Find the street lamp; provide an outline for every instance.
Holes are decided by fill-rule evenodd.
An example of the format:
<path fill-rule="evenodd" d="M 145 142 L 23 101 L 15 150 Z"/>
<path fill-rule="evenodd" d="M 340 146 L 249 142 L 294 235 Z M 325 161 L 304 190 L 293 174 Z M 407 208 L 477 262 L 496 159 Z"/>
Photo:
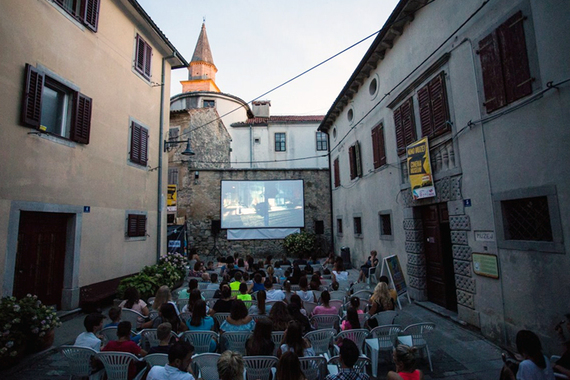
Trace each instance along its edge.
<path fill-rule="evenodd" d="M 195 152 L 192 151 L 190 144 L 190 139 L 186 139 L 188 140 L 173 141 L 169 141 L 165 140 L 164 143 L 164 152 L 170 151 L 174 145 L 177 145 L 183 143 L 187 143 L 186 149 L 180 154 L 187 156 L 195 155 Z"/>

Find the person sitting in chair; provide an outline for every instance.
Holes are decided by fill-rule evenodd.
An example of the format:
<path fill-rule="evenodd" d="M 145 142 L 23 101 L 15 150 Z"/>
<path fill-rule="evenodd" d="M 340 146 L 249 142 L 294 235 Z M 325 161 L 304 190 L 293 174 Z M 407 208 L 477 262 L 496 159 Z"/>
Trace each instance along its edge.
<path fill-rule="evenodd" d="M 356 380 L 369 380 L 370 378 L 368 374 L 361 372 L 354 368 L 354 366 L 358 360 L 359 356 L 359 350 L 356 344 L 351 340 L 347 338 L 344 338 L 340 347 L 340 364 L 341 368 L 337 374 L 331 374 L 327 376 L 325 380 L 343 380 L 347 379 Z"/>
<path fill-rule="evenodd" d="M 168 357 L 169 363 L 164 366 L 153 366 L 148 375 L 146 380 L 165 380 L 169 379 L 184 380 L 194 380 L 194 376 L 189 372 L 193 353 L 194 355 L 194 347 L 186 341 L 178 341 L 172 345 L 168 353 Z"/>

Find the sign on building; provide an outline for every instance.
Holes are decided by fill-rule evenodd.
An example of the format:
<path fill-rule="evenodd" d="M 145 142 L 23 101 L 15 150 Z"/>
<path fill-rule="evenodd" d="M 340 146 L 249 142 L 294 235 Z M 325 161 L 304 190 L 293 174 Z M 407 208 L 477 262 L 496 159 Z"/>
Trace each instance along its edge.
<path fill-rule="evenodd" d="M 167 211 L 170 212 L 176 212 L 177 208 L 176 209 L 177 195 L 177 186 L 175 185 L 170 185 L 169 183 L 168 187 L 167 200 Z"/>
<path fill-rule="evenodd" d="M 407 164 L 412 193 L 414 199 L 419 199 L 433 197 L 436 195 L 435 190 L 430 161 L 428 137 L 425 137 L 411 144 L 406 148 L 407 154 Z"/>

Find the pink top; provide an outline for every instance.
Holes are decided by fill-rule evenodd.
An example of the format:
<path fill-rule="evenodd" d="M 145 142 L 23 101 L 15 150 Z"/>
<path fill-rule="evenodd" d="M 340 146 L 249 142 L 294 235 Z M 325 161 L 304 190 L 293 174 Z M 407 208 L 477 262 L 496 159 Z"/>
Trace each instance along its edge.
<path fill-rule="evenodd" d="M 403 380 L 419 380 L 420 378 L 420 374 L 419 370 L 415 370 L 415 371 L 411 373 L 407 372 L 398 372 L 398 373 Z"/>
<path fill-rule="evenodd" d="M 316 306 L 313 311 L 313 315 L 324 314 L 338 314 L 338 310 L 334 307 L 327 307 L 320 305 L 321 306 Z"/>

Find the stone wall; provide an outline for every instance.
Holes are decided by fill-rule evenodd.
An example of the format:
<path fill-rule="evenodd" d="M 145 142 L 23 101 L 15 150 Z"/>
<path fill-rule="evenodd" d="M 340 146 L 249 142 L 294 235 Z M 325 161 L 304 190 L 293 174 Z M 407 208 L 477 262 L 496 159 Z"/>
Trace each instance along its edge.
<path fill-rule="evenodd" d="M 318 237 L 321 247 L 320 255 L 324 255 L 332 249 L 331 244 L 332 229 L 331 224 L 330 191 L 329 169 L 295 170 L 233 169 L 213 169 L 192 167 L 180 173 L 183 186 L 178 193 L 178 216 L 186 216 L 189 235 L 189 243 L 191 248 L 196 248 L 201 255 L 209 255 L 214 243 L 214 237 L 211 231 L 212 220 L 220 220 L 221 200 L 221 180 L 304 180 L 305 224 L 304 231 L 315 232 L 315 221 L 324 221 L 324 234 Z M 284 255 L 282 240 L 227 240 L 227 232 L 223 229 L 217 237 L 216 245 L 222 255 L 237 253 L 242 255 L 251 254 L 256 258 L 263 258 L 270 254 L 276 257 Z"/>

